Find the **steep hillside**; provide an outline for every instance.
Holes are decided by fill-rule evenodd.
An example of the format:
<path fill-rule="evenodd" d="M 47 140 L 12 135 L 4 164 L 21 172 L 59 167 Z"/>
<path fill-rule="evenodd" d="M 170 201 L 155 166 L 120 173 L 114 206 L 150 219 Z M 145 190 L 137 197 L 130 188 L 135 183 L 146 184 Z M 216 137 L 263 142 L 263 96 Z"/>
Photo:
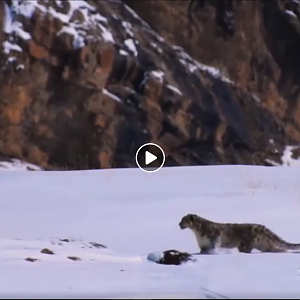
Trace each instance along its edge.
<path fill-rule="evenodd" d="M 41 166 L 76 169 L 122 167 L 135 167 L 135 152 L 144 142 L 154 142 L 163 147 L 166 153 L 166 165 L 233 164 L 266 164 L 281 163 L 281 157 L 286 145 L 297 144 L 300 140 L 300 117 L 297 110 L 300 90 L 298 61 L 299 39 L 299 16 L 296 1 L 222 1 L 196 1 L 192 7 L 191 16 L 187 17 L 188 1 L 6 1 L 0 2 L 0 17 L 3 28 L 0 32 L 0 40 L 2 44 L 0 82 L 0 154 L 24 160 Z"/>

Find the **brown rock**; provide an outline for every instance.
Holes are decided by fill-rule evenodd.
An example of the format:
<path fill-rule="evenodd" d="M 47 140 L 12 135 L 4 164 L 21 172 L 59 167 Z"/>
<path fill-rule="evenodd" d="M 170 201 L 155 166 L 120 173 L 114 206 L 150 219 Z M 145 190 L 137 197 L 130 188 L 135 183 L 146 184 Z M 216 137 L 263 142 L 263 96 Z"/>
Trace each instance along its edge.
<path fill-rule="evenodd" d="M 68 256 L 67 258 L 74 261 L 81 261 L 81 259 L 79 257 L 75 256 Z"/>
<path fill-rule="evenodd" d="M 90 246 L 91 245 L 96 248 L 100 248 L 98 249 L 103 248 L 108 248 L 104 245 L 99 243 L 94 242 L 90 242 Z"/>
<path fill-rule="evenodd" d="M 69 243 L 71 241 L 68 239 L 60 239 L 60 241 Z"/>
<path fill-rule="evenodd" d="M 297 161 L 300 157 L 300 147 L 298 148 L 296 148 L 291 151 L 292 153 L 291 157 L 294 159 L 297 159 Z"/>
<path fill-rule="evenodd" d="M 45 254 L 54 255 L 54 252 L 51 250 L 47 248 L 45 248 L 41 250 L 41 253 Z"/>
<path fill-rule="evenodd" d="M 32 1 L 32 16 L 20 9 L 13 17 L 13 21 L 23 24 L 19 31 L 12 32 L 0 30 L 0 42 L 4 42 L 0 62 L 0 153 L 7 156 L 18 158 L 52 169 L 80 169 L 122 167 L 135 167 L 135 151 L 145 142 L 158 143 L 166 152 L 166 166 L 210 164 L 269 164 L 265 161 L 279 162 L 284 145 L 300 143 L 300 100 L 299 71 L 300 34 L 299 9 L 292 0 L 254 1 L 237 0 L 229 1 L 202 1 L 203 6 L 193 8 L 191 18 L 187 17 L 188 1 L 86 1 L 86 8 L 75 8 L 71 1 L 66 1 L 60 6 L 54 1 L 42 1 L 37 8 Z M 0 25 L 6 16 L 5 0 L 0 5 Z M 198 62 L 219 68 L 221 73 L 209 69 Z M 7 2 L 10 10 L 16 3 Z M 53 14 L 53 10 L 63 15 Z"/>
<path fill-rule="evenodd" d="M 31 262 L 39 261 L 39 259 L 28 257 L 24 260 Z"/>

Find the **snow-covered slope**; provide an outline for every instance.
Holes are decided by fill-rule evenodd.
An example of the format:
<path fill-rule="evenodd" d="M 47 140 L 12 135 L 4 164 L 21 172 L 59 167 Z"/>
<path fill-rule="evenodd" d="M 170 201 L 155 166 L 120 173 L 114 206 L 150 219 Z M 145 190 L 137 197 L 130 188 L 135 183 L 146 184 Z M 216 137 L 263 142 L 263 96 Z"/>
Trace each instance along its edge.
<path fill-rule="evenodd" d="M 194 298 L 283 297 L 296 298 L 300 296 L 300 253 L 270 254 L 255 253 L 241 254 L 234 250 L 228 252 L 220 251 L 215 255 L 197 256 L 197 262 L 178 266 L 166 266 L 147 261 L 146 256 L 152 252 L 173 249 L 191 252 L 198 251 L 194 236 L 189 232 L 179 230 L 178 222 L 184 214 L 192 212 L 220 222 L 257 222 L 265 224 L 285 239 L 292 242 L 300 242 L 300 184 L 299 167 L 276 167 L 214 166 L 208 167 L 164 168 L 156 173 L 144 173 L 138 169 L 65 172 L 6 172 L 0 171 L 0 241 L 1 245 L 0 260 L 1 279 L 0 284 L 0 294 L 12 296 L 60 297 L 65 296 L 115 298 L 134 298 L 185 297 Z M 54 254 L 40 253 L 44 248 L 51 250 Z M 32 263 L 25 258 L 38 259 Z M 107 249 L 97 245 L 102 243 Z"/>

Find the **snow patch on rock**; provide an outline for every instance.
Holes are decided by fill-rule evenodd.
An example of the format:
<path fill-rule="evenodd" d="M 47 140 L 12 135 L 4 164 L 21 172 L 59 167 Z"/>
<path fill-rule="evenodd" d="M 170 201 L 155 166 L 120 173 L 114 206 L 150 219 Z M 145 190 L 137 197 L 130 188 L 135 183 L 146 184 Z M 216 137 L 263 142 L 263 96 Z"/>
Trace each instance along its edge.
<path fill-rule="evenodd" d="M 34 13 L 37 11 L 41 14 L 60 20 L 62 25 L 57 35 L 67 34 L 73 36 L 73 41 L 72 45 L 75 50 L 84 47 L 90 41 L 102 41 L 108 43 L 116 43 L 115 39 L 109 25 L 108 19 L 102 15 L 94 6 L 83 0 L 79 0 L 73 1 L 69 0 L 59 1 L 45 1 L 41 2 L 37 0 L 13 0 L 9 7 L 5 2 L 5 11 L 4 30 L 8 37 L 3 44 L 5 54 L 16 58 L 15 52 L 22 52 L 23 43 L 21 41 L 27 41 L 32 38 L 29 32 L 24 29 L 20 17 L 29 19 L 33 17 Z M 233 84 L 219 69 L 198 62 L 188 55 L 182 48 L 175 45 L 170 45 L 130 8 L 120 1 L 119 5 L 122 5 L 135 23 L 139 22 L 144 31 L 150 35 L 151 42 L 149 46 L 155 49 L 159 54 L 164 55 L 163 49 L 167 49 L 167 51 L 175 51 L 178 60 L 192 73 L 199 70 L 207 73 L 212 76 L 228 83 Z M 119 21 L 122 27 L 125 29 L 127 37 L 121 42 L 126 47 L 119 51 L 120 55 L 129 55 L 138 56 L 138 50 L 136 46 L 139 44 L 134 32 L 134 25 L 127 20 L 121 20 L 113 14 L 112 18 Z M 59 12 L 54 9 L 53 3 L 62 8 L 68 8 L 66 13 Z M 75 11 L 79 11 L 82 16 L 79 20 L 73 18 Z"/>
<path fill-rule="evenodd" d="M 296 159 L 292 157 L 293 153 L 293 150 L 299 149 L 300 147 L 300 146 L 286 146 L 284 152 L 283 150 L 283 154 L 281 158 L 282 164 L 283 166 L 300 167 L 300 159 Z"/>
<path fill-rule="evenodd" d="M 81 0 L 71 1 L 68 0 L 55 2 L 62 7 L 68 5 L 69 8 L 67 13 L 61 13 L 56 11 L 49 2 L 44 2 L 43 4 L 36 0 L 22 0 L 24 1 L 14 0 L 10 6 L 5 3 L 4 32 L 9 36 L 3 43 L 4 53 L 12 56 L 14 52 L 22 52 L 22 45 L 21 40 L 26 41 L 30 40 L 32 38 L 30 34 L 24 30 L 20 17 L 24 17 L 28 19 L 32 18 L 35 12 L 38 11 L 46 16 L 60 20 L 63 25 L 56 35 L 60 36 L 63 32 L 73 36 L 73 48 L 78 49 L 84 47 L 89 39 L 102 41 L 100 40 L 110 43 L 116 43 L 110 30 L 107 26 L 107 19 L 95 10 L 97 9 L 85 1 Z M 76 10 L 80 11 L 84 21 L 74 20 L 72 18 Z M 96 31 L 99 35 L 93 35 L 88 34 L 88 30 L 97 28 L 101 30 Z"/>
<path fill-rule="evenodd" d="M 8 161 L 0 161 L 0 171 L 39 171 L 43 170 L 43 169 L 36 165 L 32 164 L 16 159 L 12 159 Z"/>

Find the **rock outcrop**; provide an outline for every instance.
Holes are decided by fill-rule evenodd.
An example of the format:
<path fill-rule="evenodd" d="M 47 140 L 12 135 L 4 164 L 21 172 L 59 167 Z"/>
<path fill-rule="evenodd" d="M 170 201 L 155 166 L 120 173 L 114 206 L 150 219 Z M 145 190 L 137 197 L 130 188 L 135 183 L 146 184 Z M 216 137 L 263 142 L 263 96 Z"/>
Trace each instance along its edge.
<path fill-rule="evenodd" d="M 158 143 L 166 152 L 166 166 L 214 164 L 271 164 L 280 163 L 282 153 L 286 145 L 295 145 L 300 142 L 299 78 L 300 26 L 297 1 L 225 1 L 226 5 L 220 6 L 219 1 L 198 1 L 201 5 L 193 6 L 192 17 L 186 17 L 188 1 L 45 1 L 7 1 L 0 2 L 0 19 L 3 27 L 0 31 L 0 41 L 3 45 L 0 62 L 0 153 L 49 168 L 87 169 L 92 168 L 135 167 L 135 152 L 144 142 Z"/>

